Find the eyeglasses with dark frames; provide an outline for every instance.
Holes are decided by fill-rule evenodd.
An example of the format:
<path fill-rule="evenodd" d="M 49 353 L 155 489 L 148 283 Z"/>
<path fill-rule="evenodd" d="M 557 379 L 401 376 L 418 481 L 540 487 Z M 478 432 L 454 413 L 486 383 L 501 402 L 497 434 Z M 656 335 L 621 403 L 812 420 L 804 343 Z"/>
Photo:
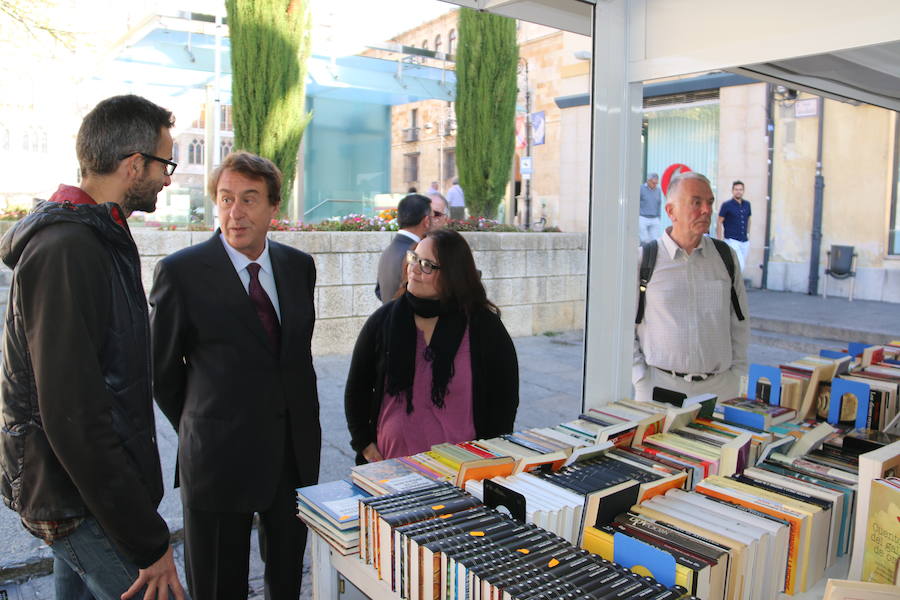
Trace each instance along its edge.
<path fill-rule="evenodd" d="M 168 176 L 172 176 L 177 166 L 177 163 L 151 154 L 136 151 L 120 156 L 119 160 L 123 160 L 135 154 L 138 154 L 147 159 L 155 160 L 164 164 L 165 166 L 165 174 Z"/>
<path fill-rule="evenodd" d="M 406 253 L 406 262 L 410 265 L 418 265 L 421 271 L 425 274 L 430 274 L 435 270 L 439 270 L 441 266 L 427 259 L 421 258 L 413 251 L 409 250 Z"/>
<path fill-rule="evenodd" d="M 440 211 L 434 210 L 433 213 L 432 217 L 435 218 L 441 218 L 446 217 L 446 213 Z"/>

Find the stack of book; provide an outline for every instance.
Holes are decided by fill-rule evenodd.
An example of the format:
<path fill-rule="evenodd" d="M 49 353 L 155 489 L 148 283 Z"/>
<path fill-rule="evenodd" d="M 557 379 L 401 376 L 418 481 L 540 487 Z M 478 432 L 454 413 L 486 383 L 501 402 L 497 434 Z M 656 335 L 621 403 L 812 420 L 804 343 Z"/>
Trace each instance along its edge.
<path fill-rule="evenodd" d="M 338 552 L 343 555 L 358 553 L 359 529 L 359 500 L 370 497 L 369 493 L 345 480 L 340 480 L 297 489 L 298 516 L 312 529 L 324 539 Z"/>
<path fill-rule="evenodd" d="M 686 590 L 674 585 L 667 585 L 579 549 L 557 536 L 533 525 L 521 523 L 481 504 L 473 497 L 451 486 L 439 484 L 432 488 L 361 501 L 361 558 L 373 567 L 378 577 L 401 598 L 415 600 L 460 599 L 556 600 L 562 598 L 639 598 L 657 600 L 674 600 L 684 597 Z"/>

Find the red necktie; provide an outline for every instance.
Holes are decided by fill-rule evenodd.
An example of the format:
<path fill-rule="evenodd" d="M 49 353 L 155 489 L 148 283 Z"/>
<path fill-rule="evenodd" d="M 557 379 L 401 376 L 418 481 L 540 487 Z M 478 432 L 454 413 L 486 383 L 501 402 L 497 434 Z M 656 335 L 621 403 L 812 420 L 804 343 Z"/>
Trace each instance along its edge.
<path fill-rule="evenodd" d="M 261 268 L 259 264 L 255 263 L 251 263 L 246 267 L 250 275 L 249 294 L 261 322 L 268 336 L 273 349 L 278 352 L 280 348 L 280 324 L 274 306 L 259 281 L 258 274 Z"/>

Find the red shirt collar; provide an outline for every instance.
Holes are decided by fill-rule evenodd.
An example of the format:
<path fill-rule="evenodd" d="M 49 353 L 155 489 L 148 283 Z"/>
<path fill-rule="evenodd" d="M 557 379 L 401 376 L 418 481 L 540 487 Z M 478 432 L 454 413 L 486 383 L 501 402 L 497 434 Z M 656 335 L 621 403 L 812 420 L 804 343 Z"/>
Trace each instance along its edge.
<path fill-rule="evenodd" d="M 53 202 L 63 203 L 67 202 L 77 205 L 95 205 L 97 204 L 92 197 L 80 188 L 64 184 L 60 184 L 57 190 L 49 200 Z M 118 204 L 112 207 L 111 213 L 114 221 L 122 227 L 126 226 L 125 218 Z"/>

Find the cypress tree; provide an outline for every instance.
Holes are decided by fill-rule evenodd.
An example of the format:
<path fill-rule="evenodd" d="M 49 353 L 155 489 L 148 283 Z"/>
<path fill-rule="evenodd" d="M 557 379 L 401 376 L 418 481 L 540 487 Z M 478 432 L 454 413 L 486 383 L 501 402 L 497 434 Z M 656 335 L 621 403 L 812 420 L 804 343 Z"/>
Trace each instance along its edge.
<path fill-rule="evenodd" d="M 233 123 L 235 138 L 235 148 L 249 151 L 271 159 L 283 173 L 282 211 L 286 210 L 297 166 L 297 156 L 303 133 L 312 115 L 305 111 L 305 81 L 307 73 L 307 60 L 311 51 L 310 18 L 307 4 L 300 0 L 226 0 L 226 6 L 231 45 Z"/>
<path fill-rule="evenodd" d="M 459 17 L 459 36 L 456 69 L 456 117 L 458 126 L 456 147 L 460 184 L 464 191 L 466 205 L 472 215 L 494 217 L 509 180 L 514 149 L 518 51 L 515 20 L 462 7 Z"/>

